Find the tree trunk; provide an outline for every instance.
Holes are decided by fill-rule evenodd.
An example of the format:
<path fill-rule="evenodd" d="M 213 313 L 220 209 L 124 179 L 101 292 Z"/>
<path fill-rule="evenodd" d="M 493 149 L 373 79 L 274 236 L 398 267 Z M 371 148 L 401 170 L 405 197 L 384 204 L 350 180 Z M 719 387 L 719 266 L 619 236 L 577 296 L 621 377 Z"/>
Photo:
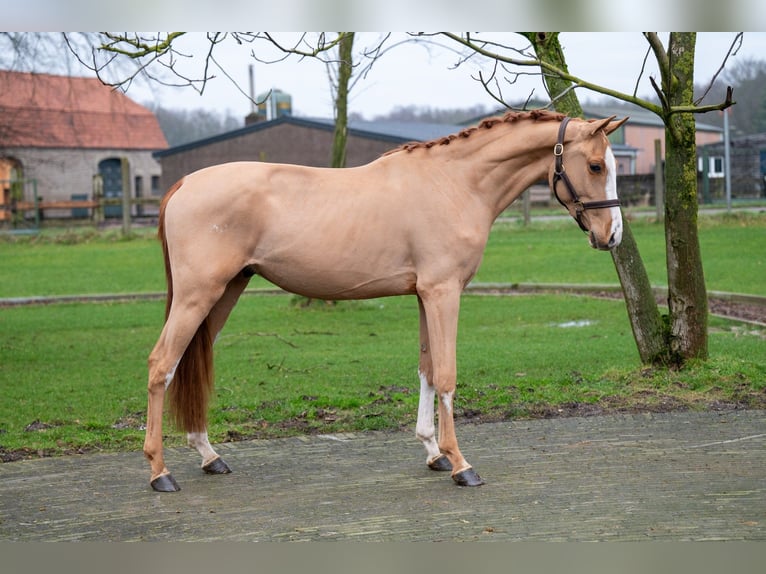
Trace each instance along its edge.
<path fill-rule="evenodd" d="M 349 84 L 353 69 L 352 53 L 354 38 L 354 32 L 343 33 L 339 46 L 338 81 L 335 103 L 335 127 L 330 167 L 345 167 L 346 159 L 347 126 L 348 118 L 348 102 Z"/>
<path fill-rule="evenodd" d="M 708 308 L 697 226 L 698 199 L 697 192 L 696 130 L 694 116 L 689 113 L 677 113 L 666 117 L 666 148 L 665 179 L 667 183 L 665 206 L 666 253 L 669 293 L 668 301 L 670 314 L 670 349 L 672 362 L 679 365 L 692 358 L 707 358 L 707 328 Z M 663 78 L 663 90 L 670 105 L 691 105 L 693 100 L 693 84 L 695 33 L 671 33 L 669 45 L 669 74 Z"/>
<path fill-rule="evenodd" d="M 645 364 L 664 364 L 668 359 L 666 329 L 659 311 L 646 270 L 633 235 L 627 220 L 623 218 L 623 236 L 621 244 L 610 252 L 621 284 L 634 337 L 641 361 Z M 581 105 L 570 82 L 553 76 L 544 76 L 547 88 L 556 110 L 572 117 L 584 117 Z M 524 34 L 530 40 L 539 60 L 548 62 L 567 72 L 564 54 L 558 39 L 558 33 L 529 32 Z"/>

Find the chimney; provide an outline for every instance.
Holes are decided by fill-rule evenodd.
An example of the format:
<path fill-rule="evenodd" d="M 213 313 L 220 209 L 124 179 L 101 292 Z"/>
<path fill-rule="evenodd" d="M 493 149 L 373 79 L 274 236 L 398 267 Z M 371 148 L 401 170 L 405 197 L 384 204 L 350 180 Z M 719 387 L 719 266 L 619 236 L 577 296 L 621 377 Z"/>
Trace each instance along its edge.
<path fill-rule="evenodd" d="M 254 64 L 249 64 L 249 94 L 251 110 L 249 114 L 245 118 L 245 126 L 261 121 L 265 118 L 259 114 L 258 108 L 256 102 L 255 89 Z"/>

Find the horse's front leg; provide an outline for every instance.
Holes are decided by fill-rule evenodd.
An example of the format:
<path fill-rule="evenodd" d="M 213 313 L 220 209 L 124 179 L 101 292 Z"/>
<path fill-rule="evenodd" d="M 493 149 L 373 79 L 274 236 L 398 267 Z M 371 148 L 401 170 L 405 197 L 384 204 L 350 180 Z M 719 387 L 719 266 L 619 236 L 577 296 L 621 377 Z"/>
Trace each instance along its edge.
<path fill-rule="evenodd" d="M 460 451 L 455 431 L 453 415 L 453 403 L 456 385 L 456 342 L 461 288 L 454 286 L 439 286 L 419 292 L 425 314 L 431 356 L 433 388 L 438 398 L 439 428 L 439 439 L 438 443 L 440 452 L 446 456 L 452 468 L 452 478 L 460 486 L 478 486 L 485 483 L 465 459 Z"/>
<path fill-rule="evenodd" d="M 418 372 L 420 384 L 420 390 L 418 412 L 416 428 L 416 436 L 423 444 L 427 453 L 426 463 L 430 469 L 437 471 L 452 471 L 451 461 L 440 451 L 436 438 L 434 421 L 435 393 L 433 385 L 433 370 L 428 333 L 428 325 L 422 300 L 418 297 L 420 320 L 420 348 Z"/>

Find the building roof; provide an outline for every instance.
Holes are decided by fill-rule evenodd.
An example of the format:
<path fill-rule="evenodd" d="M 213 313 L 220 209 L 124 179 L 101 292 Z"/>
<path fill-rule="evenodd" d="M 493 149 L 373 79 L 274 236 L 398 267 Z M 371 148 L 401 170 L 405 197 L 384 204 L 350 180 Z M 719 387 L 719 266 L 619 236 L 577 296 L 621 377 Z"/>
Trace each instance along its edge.
<path fill-rule="evenodd" d="M 5 71 L 0 70 L 0 147 L 77 148 L 103 149 L 154 150 L 167 148 L 167 142 L 156 118 L 151 111 L 133 101 L 124 94 L 101 83 L 98 79 Z"/>
<path fill-rule="evenodd" d="M 348 134 L 353 136 L 390 142 L 392 146 L 413 141 L 424 141 L 441 137 L 460 131 L 464 126 L 448 124 L 438 124 L 395 121 L 376 121 L 350 120 L 348 124 Z M 291 116 L 283 116 L 273 120 L 254 123 L 235 130 L 169 148 L 155 153 L 155 157 L 165 157 L 200 147 L 276 127 L 284 124 L 326 131 L 334 131 L 334 119 L 326 118 L 306 118 Z"/>
<path fill-rule="evenodd" d="M 603 104 L 587 104 L 583 105 L 583 113 L 586 118 L 595 119 L 601 119 L 613 116 L 617 116 L 617 118 L 629 117 L 629 124 L 636 125 L 664 128 L 663 120 L 653 112 L 633 104 L 624 103 L 615 105 Z M 704 118 L 703 114 L 696 114 L 695 117 L 697 131 L 705 131 L 719 133 L 723 133 L 723 128 L 699 121 L 699 118 Z M 468 120 L 465 124 L 472 124 L 481 120 L 484 116 L 480 116 Z M 498 108 L 492 115 L 501 115 L 505 113 L 507 109 Z"/>
<path fill-rule="evenodd" d="M 766 149 L 766 133 L 757 133 L 738 136 L 734 136 L 730 138 L 730 148 L 751 148 L 759 150 Z M 709 143 L 702 146 L 697 147 L 709 150 L 723 150 L 726 141 L 721 140 L 721 141 Z"/>
<path fill-rule="evenodd" d="M 593 118 L 606 118 L 614 115 L 620 118 L 629 116 L 629 123 L 635 125 L 650 126 L 664 128 L 663 120 L 653 112 L 639 106 L 626 104 L 614 106 L 596 104 L 583 106 L 583 111 L 586 117 Z M 695 114 L 696 131 L 723 133 L 723 128 L 705 123 L 699 120 L 705 116 L 701 114 Z"/>
<path fill-rule="evenodd" d="M 390 142 L 392 146 L 415 141 L 427 141 L 460 132 L 466 125 L 380 120 L 375 121 L 357 120 L 350 120 L 348 133 L 354 136 Z M 326 118 L 303 118 L 291 116 L 283 116 L 274 120 L 258 122 L 238 129 L 155 152 L 154 156 L 159 158 L 169 156 L 248 134 L 286 124 L 328 131 L 334 131 L 334 119 Z M 615 154 L 619 156 L 635 156 L 637 149 L 626 144 L 611 144 Z"/>

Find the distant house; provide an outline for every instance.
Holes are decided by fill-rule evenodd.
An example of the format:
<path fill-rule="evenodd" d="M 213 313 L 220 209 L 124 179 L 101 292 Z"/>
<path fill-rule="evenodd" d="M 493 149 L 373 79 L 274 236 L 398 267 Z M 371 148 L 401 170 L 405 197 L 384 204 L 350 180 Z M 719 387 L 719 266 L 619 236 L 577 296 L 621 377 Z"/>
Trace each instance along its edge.
<path fill-rule="evenodd" d="M 134 197 L 163 193 L 160 186 L 161 166 L 152 156 L 152 152 L 166 148 L 167 143 L 154 114 L 118 91 L 105 86 L 97 79 L 4 71 L 0 71 L 0 204 L 8 205 L 12 194 L 23 194 L 26 201 L 32 200 L 34 195 L 48 201 L 92 198 L 95 188 L 108 197 L 121 197 L 125 192 Z M 123 190 L 122 158 L 126 158 L 129 171 L 127 190 Z M 73 213 L 65 210 L 51 215 L 67 216 Z M 120 207 L 111 209 L 111 215 L 119 215 Z"/>
<path fill-rule="evenodd" d="M 166 189 L 183 176 L 204 167 L 232 161 L 259 161 L 325 167 L 329 165 L 333 139 L 334 123 L 331 119 L 300 118 L 286 115 L 273 120 L 252 123 L 242 128 L 211 137 L 159 151 L 154 154 L 162 166 L 162 187 Z M 403 143 L 430 140 L 460 131 L 464 126 L 454 125 L 383 121 L 350 121 L 347 141 L 346 166 L 352 167 L 369 163 L 387 151 Z"/>
<path fill-rule="evenodd" d="M 749 199 L 766 197 L 766 134 L 762 133 L 735 137 L 730 138 L 729 153 L 731 192 L 734 199 Z M 698 169 L 700 176 L 703 201 L 725 200 L 725 154 L 724 141 L 698 146 Z"/>
<path fill-rule="evenodd" d="M 654 172 L 655 161 L 654 140 L 659 139 L 661 143 L 661 154 L 664 159 L 664 148 L 665 128 L 661 119 L 655 114 L 640 107 L 610 106 L 585 106 L 583 111 L 587 118 L 604 118 L 614 115 L 620 118 L 628 116 L 629 120 L 618 130 L 609 136 L 614 148 L 617 157 L 617 146 L 624 145 L 634 150 L 633 165 L 627 165 L 621 162 L 618 155 L 618 171 L 620 175 L 650 174 Z M 696 141 L 698 146 L 721 141 L 723 136 L 722 128 L 697 121 L 696 126 Z"/>

